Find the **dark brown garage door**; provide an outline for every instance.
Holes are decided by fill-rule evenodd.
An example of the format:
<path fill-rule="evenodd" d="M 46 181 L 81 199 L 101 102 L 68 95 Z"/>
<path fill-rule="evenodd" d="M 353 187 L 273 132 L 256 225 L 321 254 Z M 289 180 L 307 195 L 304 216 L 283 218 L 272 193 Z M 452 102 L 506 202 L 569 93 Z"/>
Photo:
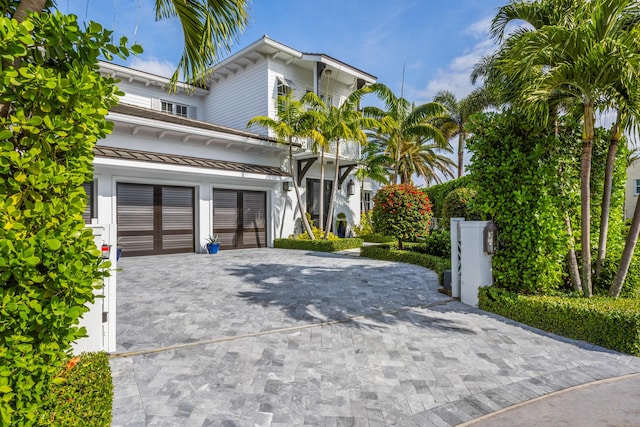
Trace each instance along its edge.
<path fill-rule="evenodd" d="M 266 192 L 213 189 L 213 234 L 218 234 L 222 249 L 257 248 L 266 246 Z"/>
<path fill-rule="evenodd" d="M 132 256 L 177 253 L 194 252 L 194 189 L 189 187 L 182 187 L 118 183 L 117 188 L 117 216 L 119 245 L 123 247 L 123 256 Z"/>

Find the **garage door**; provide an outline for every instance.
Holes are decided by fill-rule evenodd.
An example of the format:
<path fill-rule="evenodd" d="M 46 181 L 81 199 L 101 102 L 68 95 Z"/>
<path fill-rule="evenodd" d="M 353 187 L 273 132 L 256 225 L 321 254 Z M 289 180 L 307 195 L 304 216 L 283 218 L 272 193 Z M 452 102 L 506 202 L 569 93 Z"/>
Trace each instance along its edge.
<path fill-rule="evenodd" d="M 123 256 L 132 256 L 194 252 L 194 189 L 189 187 L 166 186 L 118 183 L 117 188 L 117 209 L 118 239 L 119 245 L 123 247 Z"/>
<path fill-rule="evenodd" d="M 213 189 L 213 233 L 219 236 L 222 249 L 257 248 L 266 246 L 266 192 Z"/>

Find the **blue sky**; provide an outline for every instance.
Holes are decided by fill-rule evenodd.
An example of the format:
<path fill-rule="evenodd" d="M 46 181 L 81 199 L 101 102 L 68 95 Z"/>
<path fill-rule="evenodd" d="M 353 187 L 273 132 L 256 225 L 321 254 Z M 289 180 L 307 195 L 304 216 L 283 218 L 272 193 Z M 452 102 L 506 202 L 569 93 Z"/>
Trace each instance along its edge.
<path fill-rule="evenodd" d="M 301 51 L 327 54 L 376 76 L 379 82 L 386 84 L 399 96 L 402 88 L 402 70 L 405 63 L 404 97 L 417 103 L 429 102 L 438 90 L 448 89 L 461 98 L 473 90 L 469 80 L 470 67 L 494 48 L 487 35 L 489 23 L 497 8 L 505 4 L 507 0 L 368 0 L 329 0 L 318 2 L 303 0 L 279 0 L 265 1 L 255 0 L 250 6 L 250 24 L 234 45 L 234 51 L 244 47 L 265 35 Z M 117 37 L 124 35 L 142 45 L 145 51 L 142 55 L 129 60 L 125 65 L 163 75 L 170 75 L 181 54 L 182 38 L 180 27 L 177 21 L 154 22 L 153 0 L 58 0 L 57 5 L 62 12 L 76 14 L 81 21 L 94 20 L 114 31 Z"/>

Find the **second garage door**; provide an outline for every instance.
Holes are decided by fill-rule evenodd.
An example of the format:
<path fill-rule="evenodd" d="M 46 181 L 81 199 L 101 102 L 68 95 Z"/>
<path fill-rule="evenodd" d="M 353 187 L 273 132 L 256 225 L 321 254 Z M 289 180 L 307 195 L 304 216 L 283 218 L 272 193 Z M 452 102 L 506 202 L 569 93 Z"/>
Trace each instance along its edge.
<path fill-rule="evenodd" d="M 266 246 L 266 193 L 257 191 L 245 191 L 221 189 L 213 189 L 213 234 L 218 234 L 222 249 L 258 248 Z"/>
<path fill-rule="evenodd" d="M 117 184 L 117 206 L 118 240 L 119 245 L 123 247 L 123 256 L 128 256 L 179 253 L 194 252 L 194 189 L 190 187 L 166 186 L 122 183 Z"/>

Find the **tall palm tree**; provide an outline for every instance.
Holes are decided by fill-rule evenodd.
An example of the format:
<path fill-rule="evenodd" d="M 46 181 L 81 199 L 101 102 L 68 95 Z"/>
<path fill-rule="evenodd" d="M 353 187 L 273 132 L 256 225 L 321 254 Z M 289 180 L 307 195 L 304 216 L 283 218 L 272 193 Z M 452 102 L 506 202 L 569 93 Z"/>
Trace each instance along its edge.
<path fill-rule="evenodd" d="M 310 119 L 301 102 L 292 99 L 292 95 L 290 91 L 287 95 L 278 97 L 278 109 L 277 120 L 267 116 L 258 116 L 254 117 L 248 122 L 247 127 L 258 125 L 271 130 L 274 132 L 279 142 L 288 145 L 288 156 L 289 172 L 293 180 L 293 184 L 302 223 L 306 232 L 311 240 L 315 239 L 313 232 L 305 212 L 300 190 L 294 171 L 293 148 L 294 138 L 305 137 L 322 138 L 322 135 L 318 135 L 316 130 L 309 126 Z"/>
<path fill-rule="evenodd" d="M 366 94 L 371 92 L 371 88 L 366 86 L 351 93 L 339 107 L 327 106 L 316 94 L 311 92 L 307 93 L 303 99 L 314 108 L 310 113 L 315 117 L 318 130 L 323 136 L 327 144 L 335 144 L 335 158 L 334 181 L 331 193 L 326 221 L 324 238 L 327 238 L 333 224 L 333 214 L 337 193 L 340 163 L 340 145 L 342 141 L 350 141 L 364 145 L 367 141 L 367 136 L 364 129 L 374 127 L 378 125 L 377 121 L 363 116 L 362 112 L 358 108 L 361 98 Z"/>
<path fill-rule="evenodd" d="M 486 88 L 484 86 L 474 90 L 471 94 L 464 98 L 457 100 L 454 94 L 448 90 L 440 91 L 434 96 L 433 101 L 442 104 L 447 110 L 448 116 L 441 118 L 437 121 L 439 127 L 448 139 L 458 136 L 458 147 L 457 152 L 458 160 L 457 177 L 461 177 L 463 173 L 463 162 L 465 142 L 467 135 L 464 127 L 471 115 L 480 112 L 491 104 Z"/>
<path fill-rule="evenodd" d="M 386 86 L 382 84 L 375 84 L 370 87 L 385 104 L 385 110 L 375 107 L 367 107 L 363 109 L 365 116 L 374 118 L 380 123 L 373 137 L 378 143 L 385 147 L 386 154 L 393 159 L 393 167 L 394 173 L 390 183 L 397 183 L 398 179 L 402 179 L 400 168 L 403 160 L 403 150 L 411 147 L 411 142 L 432 140 L 435 148 L 440 149 L 446 149 L 449 145 L 448 140 L 433 122 L 435 118 L 445 117 L 446 112 L 445 107 L 438 103 L 433 102 L 420 105 L 416 107 L 404 98 L 398 97 Z"/>
<path fill-rule="evenodd" d="M 591 296 L 590 191 L 591 162 L 595 123 L 595 112 L 601 98 L 612 94 L 617 86 L 632 90 L 639 69 L 638 56 L 634 50 L 637 36 L 629 28 L 628 13 L 637 13 L 638 5 L 636 0 L 595 0 L 588 2 L 565 0 L 544 0 L 537 2 L 514 1 L 500 9 L 492 24 L 492 32 L 499 40 L 505 35 L 505 26 L 517 18 L 530 23 L 532 27 L 522 27 L 507 37 L 502 45 L 497 64 L 498 70 L 510 79 L 524 82 L 517 97 L 531 115 L 539 117 L 541 113 L 548 114 L 550 96 L 558 94 L 580 100 L 583 111 L 583 131 L 581 161 L 581 201 L 582 285 L 584 296 Z"/>

